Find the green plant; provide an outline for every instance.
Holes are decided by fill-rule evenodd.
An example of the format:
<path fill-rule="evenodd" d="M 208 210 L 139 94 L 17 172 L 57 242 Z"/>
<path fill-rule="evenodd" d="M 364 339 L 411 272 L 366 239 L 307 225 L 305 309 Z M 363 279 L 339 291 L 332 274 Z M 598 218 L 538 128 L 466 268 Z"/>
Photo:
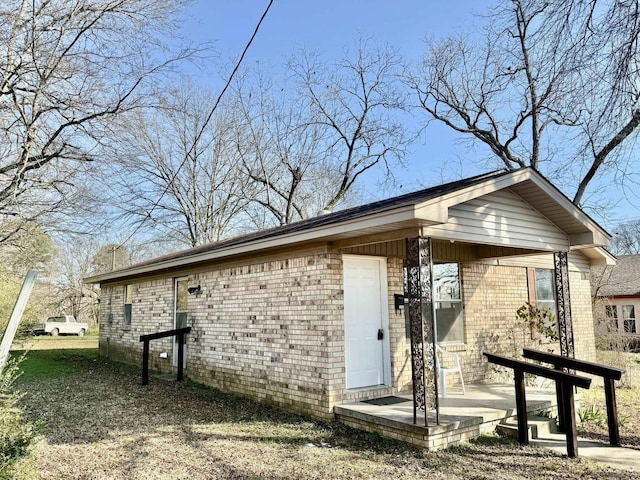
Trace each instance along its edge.
<path fill-rule="evenodd" d="M 617 419 L 617 423 L 619 427 L 624 427 L 629 421 L 631 417 L 628 415 L 619 415 Z"/>
<path fill-rule="evenodd" d="M 19 366 L 25 355 L 20 357 L 11 357 L 0 372 L 0 479 L 14 478 L 13 467 L 19 460 L 28 455 L 29 449 L 35 437 L 33 426 L 24 419 L 22 412 L 16 405 L 20 397 L 13 389 L 14 382 L 21 374 Z"/>
<path fill-rule="evenodd" d="M 57 378 L 61 378 L 85 373 L 86 360 L 97 361 L 98 353 L 95 349 L 68 349 L 64 350 L 31 350 L 21 361 L 23 372 L 20 376 L 19 384 L 40 380 L 45 378 L 50 379 Z M 59 337 L 63 342 L 66 337 Z"/>
<path fill-rule="evenodd" d="M 533 335 L 542 343 L 557 342 L 559 339 L 558 326 L 555 316 L 549 308 L 545 307 L 540 308 L 531 304 L 529 301 L 516 310 L 516 320 L 528 325 Z"/>
<path fill-rule="evenodd" d="M 582 423 L 594 423 L 600 426 L 606 424 L 607 420 L 606 415 L 601 412 L 595 405 L 590 405 L 585 409 L 578 412 L 579 418 Z"/>
<path fill-rule="evenodd" d="M 537 412 L 536 411 L 536 416 L 543 418 L 550 418 L 548 419 L 554 418 L 554 417 L 551 411 L 547 409 L 544 409 Z"/>

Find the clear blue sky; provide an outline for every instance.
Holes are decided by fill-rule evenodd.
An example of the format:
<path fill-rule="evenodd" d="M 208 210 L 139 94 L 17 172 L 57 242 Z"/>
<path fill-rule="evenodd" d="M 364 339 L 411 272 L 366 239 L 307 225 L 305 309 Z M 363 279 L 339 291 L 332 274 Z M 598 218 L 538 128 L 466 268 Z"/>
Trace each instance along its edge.
<path fill-rule="evenodd" d="M 302 47 L 319 52 L 328 60 L 340 58 L 344 50 L 360 36 L 373 38 L 376 42 L 389 44 L 399 49 L 403 56 L 410 61 L 419 59 L 424 51 L 424 38 L 428 36 L 441 37 L 459 32 L 472 35 L 476 32 L 474 23 L 480 23 L 475 14 L 486 14 L 490 3 L 467 0 L 442 1 L 438 0 L 325 0 L 319 1 L 291 0 L 275 0 L 245 60 L 246 65 L 261 60 L 275 66 L 283 64 L 295 49 Z M 489 150 L 479 145 L 474 152 L 456 142 L 457 138 L 448 128 L 432 125 L 423 135 L 410 156 L 408 169 L 395 171 L 402 188 L 392 193 L 401 193 L 486 171 L 489 167 L 479 166 L 473 161 L 489 157 Z M 183 34 L 197 42 L 213 42 L 217 53 L 224 59 L 237 59 L 253 31 L 269 0 L 199 0 L 191 7 Z M 636 209 L 624 206 L 612 215 L 612 222 L 595 217 L 608 229 L 623 218 L 639 218 L 640 214 Z M 375 176 L 363 179 L 372 197 L 379 196 Z M 393 192 L 384 192 L 382 196 L 388 196 Z"/>
<path fill-rule="evenodd" d="M 297 47 L 316 49 L 324 53 L 339 55 L 344 45 L 352 41 L 359 34 L 375 37 L 378 41 L 387 42 L 401 49 L 404 55 L 411 58 L 419 56 L 422 51 L 422 40 L 425 35 L 445 35 L 454 32 L 456 28 L 462 31 L 468 30 L 473 18 L 472 9 L 479 4 L 470 0 L 437 1 L 431 0 L 327 0 L 317 1 L 295 0 L 275 0 L 267 18 L 250 53 L 249 60 L 267 58 L 272 61 L 285 58 Z M 232 55 L 241 51 L 256 25 L 257 21 L 268 4 L 268 0 L 199 0 L 190 11 L 191 17 L 184 31 L 197 40 L 215 42 L 220 53 Z"/>

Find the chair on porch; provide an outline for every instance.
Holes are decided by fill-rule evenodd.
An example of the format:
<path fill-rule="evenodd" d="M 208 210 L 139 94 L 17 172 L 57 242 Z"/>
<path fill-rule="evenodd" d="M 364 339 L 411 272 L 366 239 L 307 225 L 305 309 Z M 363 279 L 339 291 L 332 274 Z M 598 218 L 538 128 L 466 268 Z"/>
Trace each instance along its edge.
<path fill-rule="evenodd" d="M 446 374 L 459 373 L 463 395 L 466 394 L 463 377 L 458 354 L 454 352 L 449 352 L 443 349 L 438 345 L 436 345 L 436 365 L 438 372 L 440 381 L 441 393 L 443 398 L 447 397 L 446 388 Z"/>

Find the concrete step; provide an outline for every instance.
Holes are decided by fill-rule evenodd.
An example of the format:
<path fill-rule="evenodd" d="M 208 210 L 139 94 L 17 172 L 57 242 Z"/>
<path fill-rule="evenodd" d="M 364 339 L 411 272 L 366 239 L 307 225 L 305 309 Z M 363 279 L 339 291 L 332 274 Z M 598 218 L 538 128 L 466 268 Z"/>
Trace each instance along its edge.
<path fill-rule="evenodd" d="M 529 439 L 531 440 L 540 438 L 557 431 L 556 419 L 552 418 L 530 415 L 527 417 L 528 423 L 528 431 Z M 517 419 L 516 417 L 510 417 L 512 418 L 506 419 L 497 426 L 496 430 L 502 434 L 512 436 L 517 438 L 518 434 Z"/>

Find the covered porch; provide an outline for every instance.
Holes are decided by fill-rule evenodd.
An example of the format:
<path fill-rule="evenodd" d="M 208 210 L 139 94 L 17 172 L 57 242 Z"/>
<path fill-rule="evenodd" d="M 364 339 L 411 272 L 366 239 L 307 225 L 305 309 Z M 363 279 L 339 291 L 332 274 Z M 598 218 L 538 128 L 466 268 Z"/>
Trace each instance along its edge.
<path fill-rule="evenodd" d="M 526 341 L 540 338 L 530 322 L 517 339 L 512 329 L 516 321 L 516 312 L 525 305 L 543 306 L 555 316 L 553 350 L 564 356 L 589 358 L 594 349 L 589 277 L 589 266 L 614 261 L 601 247 L 608 244 L 608 234 L 536 172 L 527 170 L 456 188 L 440 190 L 433 196 L 424 195 L 409 202 L 415 227 L 402 223 L 386 224 L 403 228 L 367 236 L 339 239 L 331 244 L 343 254 L 385 257 L 389 263 L 389 277 L 401 275 L 402 283 L 389 284 L 389 291 L 403 292 L 388 297 L 396 311 L 389 311 L 390 361 L 385 364 L 394 379 L 371 387 L 368 391 L 350 385 L 348 368 L 344 393 L 333 409 L 337 420 L 354 427 L 429 448 L 444 448 L 495 430 L 498 424 L 515 416 L 516 403 L 513 383 L 497 385 L 487 383 L 495 380 L 482 355 L 485 351 L 516 357 Z M 471 380 L 465 395 L 441 395 L 444 385 L 438 374 L 438 350 L 457 355 L 464 380 Z M 555 391 L 527 389 L 527 408 L 532 412 L 556 409 Z M 351 359 L 349 344 L 346 340 L 346 359 Z M 403 329 L 397 326 L 404 319 Z"/>
<path fill-rule="evenodd" d="M 439 398 L 439 424 L 436 423 L 436 411 L 427 411 L 427 424 L 414 422 L 413 398 L 411 394 L 390 396 L 377 399 L 342 404 L 334 408 L 336 420 L 351 427 L 371 432 L 376 432 L 382 436 L 407 442 L 427 449 L 443 449 L 494 431 L 499 424 L 511 423 L 515 422 L 516 410 L 515 392 L 513 384 L 475 384 L 466 385 L 466 394 L 452 390 L 445 398 Z M 530 415 L 555 415 L 556 407 L 555 389 L 550 387 L 527 388 L 527 409 Z"/>

